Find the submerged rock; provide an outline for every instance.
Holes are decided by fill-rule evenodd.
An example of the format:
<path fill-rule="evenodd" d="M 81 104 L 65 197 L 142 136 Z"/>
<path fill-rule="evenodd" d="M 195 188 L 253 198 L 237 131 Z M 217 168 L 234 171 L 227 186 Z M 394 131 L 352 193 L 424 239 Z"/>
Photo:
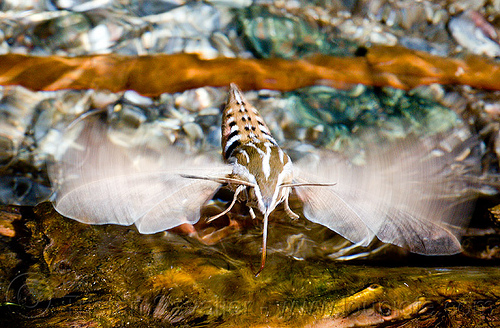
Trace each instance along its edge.
<path fill-rule="evenodd" d="M 316 24 L 309 22 L 298 17 L 294 17 L 290 15 L 273 13 L 268 8 L 261 6 L 253 6 L 241 10 L 236 14 L 242 35 L 255 56 L 261 58 L 282 58 L 289 59 L 298 58 L 316 53 L 320 53 L 332 55 L 352 56 L 356 48 L 355 43 L 339 38 L 333 38 L 329 39 L 320 29 Z"/>
<path fill-rule="evenodd" d="M 357 85 L 348 90 L 340 90 L 323 86 L 309 87 L 286 93 L 284 97 L 289 101 L 285 107 L 291 115 L 292 119 L 288 126 L 283 127 L 288 133 L 287 138 L 301 140 L 318 146 L 322 146 L 354 156 L 372 142 L 381 143 L 402 139 L 410 135 L 421 137 L 442 133 L 456 127 L 463 125 L 458 115 L 451 109 L 440 104 L 429 91 L 433 87 L 426 87 L 406 92 L 402 90 L 390 88 L 376 88 Z M 363 140 L 368 135 L 368 140 Z"/>
<path fill-rule="evenodd" d="M 491 57 L 500 57 L 500 38 L 496 29 L 478 12 L 472 10 L 468 10 L 450 19 L 448 26 L 454 39 L 462 46 L 469 51 L 475 54 L 484 55 Z"/>
<path fill-rule="evenodd" d="M 27 177 L 19 176 L 0 176 L 0 204 L 5 204 L 34 206 L 39 203 L 48 200 L 52 192 L 51 188 L 35 181 Z"/>

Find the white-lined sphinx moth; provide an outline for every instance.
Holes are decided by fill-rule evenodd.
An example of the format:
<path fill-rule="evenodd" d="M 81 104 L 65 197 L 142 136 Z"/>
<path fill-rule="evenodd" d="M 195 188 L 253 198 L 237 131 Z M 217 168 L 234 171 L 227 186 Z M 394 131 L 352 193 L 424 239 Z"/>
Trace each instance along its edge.
<path fill-rule="evenodd" d="M 303 213 L 308 220 L 324 225 L 357 244 L 367 246 L 376 235 L 381 241 L 404 247 L 413 252 L 428 254 L 452 254 L 461 250 L 457 237 L 471 210 L 470 202 L 462 197 L 467 188 L 452 165 L 459 150 L 465 147 L 459 134 L 455 133 L 443 140 L 449 149 L 440 153 L 435 151 L 438 142 L 412 140 L 384 153 L 374 153 L 363 167 L 355 167 L 347 163 L 332 151 L 322 150 L 314 159 L 304 159 L 295 164 L 279 146 L 257 110 L 248 102 L 236 85 L 231 84 L 222 120 L 222 156 L 225 163 L 205 155 L 196 156 L 184 154 L 170 145 L 157 152 L 148 147 L 119 146 L 119 142 L 109 140 L 105 125 L 96 120 L 86 119 L 71 130 L 78 137 L 70 147 L 62 147 L 56 158 L 56 163 L 49 172 L 56 189 L 54 200 L 56 210 L 65 216 L 90 224 L 112 223 L 126 225 L 135 223 L 140 233 L 153 233 L 169 229 L 185 223 L 195 224 L 199 219 L 201 207 L 208 201 L 223 183 L 235 192 L 233 200 L 226 210 L 208 220 L 213 220 L 230 211 L 236 201 L 245 202 L 251 216 L 255 218 L 254 208 L 263 215 L 263 242 L 260 272 L 265 265 L 267 228 L 269 215 L 282 202 L 286 212 L 292 218 L 299 217 L 289 208 L 288 199 L 292 189 L 303 203 Z M 476 163 L 472 164 L 464 167 L 475 167 Z"/>

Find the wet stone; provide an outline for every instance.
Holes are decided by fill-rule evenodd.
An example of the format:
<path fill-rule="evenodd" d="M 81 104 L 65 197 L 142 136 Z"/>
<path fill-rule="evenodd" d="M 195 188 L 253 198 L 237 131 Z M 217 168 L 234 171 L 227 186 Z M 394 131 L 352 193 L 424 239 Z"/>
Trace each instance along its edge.
<path fill-rule="evenodd" d="M 256 57 L 265 58 L 285 58 L 287 59 L 298 58 L 319 52 L 324 54 L 339 55 L 344 56 L 353 54 L 355 47 L 353 43 L 346 40 L 338 39 L 334 39 L 330 42 L 317 26 L 299 18 L 290 16 L 271 13 L 267 8 L 258 6 L 253 6 L 242 10 L 238 14 L 238 21 L 241 32 L 247 43 Z"/>
<path fill-rule="evenodd" d="M 70 49 L 81 47 L 85 41 L 84 38 L 91 28 L 91 24 L 85 15 L 78 13 L 69 13 L 49 20 L 39 25 L 34 29 L 35 45 L 47 49 Z"/>
<path fill-rule="evenodd" d="M 151 2 L 146 0 L 135 0 L 130 2 L 127 9 L 135 13 L 140 17 L 159 14 L 169 11 L 185 4 L 187 2 L 183 0 L 163 0 Z"/>
<path fill-rule="evenodd" d="M 24 205 L 33 206 L 48 199 L 52 193 L 51 188 L 29 178 L 21 176 L 4 176 L 0 176 L 0 204 Z"/>
<path fill-rule="evenodd" d="M 450 19 L 448 26 L 453 37 L 458 43 L 472 53 L 480 55 L 485 55 L 491 57 L 496 57 L 500 56 L 500 47 L 498 33 L 494 27 L 478 12 L 472 10 L 468 10 Z"/>
<path fill-rule="evenodd" d="M 97 1 L 47 1 L 29 2 L 3 1 L 2 6 L 4 15 L 0 16 L 0 53 L 14 52 L 47 55 L 56 53 L 70 56 L 115 53 L 126 55 L 138 55 L 164 53 L 198 53 L 204 58 L 227 57 L 261 57 L 300 58 L 317 52 L 338 56 L 351 56 L 359 46 L 369 47 L 373 44 L 400 45 L 442 56 L 458 53 L 470 52 L 495 56 L 495 43 L 499 43 L 494 36 L 498 11 L 496 3 L 469 1 L 454 3 L 425 0 L 416 2 L 408 0 L 400 1 L 377 0 L 357 6 L 351 1 L 224 1 L 219 0 L 200 2 L 168 0 L 156 1 L 153 5 L 147 1 L 130 1 L 126 2 Z M 484 18 L 467 17 L 472 11 Z M 457 42 L 464 47 L 454 50 Z"/>
<path fill-rule="evenodd" d="M 286 107 L 293 117 L 292 126 L 286 131 L 293 131 L 296 135 L 288 135 L 287 138 L 301 140 L 340 151 L 353 152 L 355 147 L 363 147 L 360 139 L 361 135 L 367 131 L 372 131 L 377 138 L 393 140 L 404 137 L 410 134 L 422 135 L 430 135 L 446 131 L 453 127 L 460 125 L 460 119 L 454 111 L 441 105 L 434 97 L 440 95 L 438 91 L 426 91 L 429 87 L 408 92 L 391 88 L 378 88 L 358 86 L 346 91 L 323 86 L 314 86 L 287 93 L 283 96 L 290 101 Z M 305 131 L 301 136 L 300 131 Z"/>

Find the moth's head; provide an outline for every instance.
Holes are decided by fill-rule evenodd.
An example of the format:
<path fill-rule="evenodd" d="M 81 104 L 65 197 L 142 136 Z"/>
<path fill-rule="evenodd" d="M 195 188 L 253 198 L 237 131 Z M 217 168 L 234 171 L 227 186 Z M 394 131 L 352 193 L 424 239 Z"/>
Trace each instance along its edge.
<path fill-rule="evenodd" d="M 281 186 L 291 183 L 293 178 L 292 171 L 292 163 L 288 156 L 277 146 L 267 143 L 245 145 L 235 154 L 236 164 L 232 173 L 256 186 L 248 188 L 249 198 L 248 205 L 257 208 L 263 214 L 269 214 L 274 210 L 276 206 L 282 202 L 289 192 L 289 188 Z"/>

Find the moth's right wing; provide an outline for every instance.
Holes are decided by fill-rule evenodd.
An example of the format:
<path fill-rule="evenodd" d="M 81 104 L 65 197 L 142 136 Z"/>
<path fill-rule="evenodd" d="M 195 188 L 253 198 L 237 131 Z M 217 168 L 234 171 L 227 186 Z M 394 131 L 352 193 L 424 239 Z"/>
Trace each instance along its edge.
<path fill-rule="evenodd" d="M 209 180 L 185 178 L 181 175 L 187 175 L 220 178 L 231 172 L 231 167 L 208 156 L 187 155 L 170 145 L 166 139 L 155 144 L 152 140 L 158 140 L 158 136 L 147 135 L 147 130 L 136 131 L 136 139 L 118 138 L 111 133 L 106 125 L 94 118 L 82 121 L 68 131 L 53 163 L 49 168 L 49 174 L 56 191 L 53 201 L 56 210 L 63 215 L 85 223 L 94 224 L 104 224 L 111 223 L 125 225 L 135 223 L 141 233 L 153 233 L 172 228 L 183 223 L 196 223 L 200 215 L 200 209 L 219 187 L 220 183 Z"/>
<path fill-rule="evenodd" d="M 367 247 L 374 235 L 384 242 L 395 244 L 416 253 L 427 254 L 453 254 L 461 250 L 458 239 L 463 229 L 467 225 L 474 203 L 474 195 L 466 177 L 479 169 L 479 156 L 464 157 L 477 143 L 476 139 L 456 133 L 441 138 L 410 139 L 395 144 L 390 149 L 378 148 L 374 144 L 365 165 L 358 167 L 350 164 L 335 153 L 330 151 L 319 152 L 317 160 L 297 162 L 296 182 L 337 183 L 332 186 L 299 186 L 294 189 L 304 205 L 304 216 L 310 220 L 328 227 L 353 242 Z"/>

